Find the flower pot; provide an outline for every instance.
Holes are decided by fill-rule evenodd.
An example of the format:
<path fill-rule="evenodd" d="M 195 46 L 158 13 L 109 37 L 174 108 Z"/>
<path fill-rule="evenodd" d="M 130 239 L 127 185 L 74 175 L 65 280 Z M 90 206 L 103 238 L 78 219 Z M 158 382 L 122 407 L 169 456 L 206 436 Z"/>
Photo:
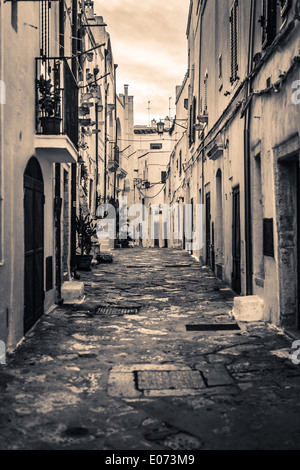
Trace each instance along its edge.
<path fill-rule="evenodd" d="M 91 271 L 91 264 L 93 257 L 94 256 L 86 255 L 77 255 L 76 257 L 77 265 L 77 269 L 80 271 Z"/>
<path fill-rule="evenodd" d="M 60 133 L 60 128 L 61 118 L 57 117 L 42 117 L 41 120 L 41 124 L 43 132 L 43 134 L 48 135 L 59 135 Z"/>

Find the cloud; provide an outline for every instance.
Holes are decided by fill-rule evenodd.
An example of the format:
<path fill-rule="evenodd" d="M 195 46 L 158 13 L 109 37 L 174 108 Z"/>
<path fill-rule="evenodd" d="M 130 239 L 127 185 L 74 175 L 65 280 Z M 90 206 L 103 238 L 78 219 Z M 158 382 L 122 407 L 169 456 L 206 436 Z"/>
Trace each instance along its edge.
<path fill-rule="evenodd" d="M 189 4 L 189 0 L 110 0 L 106 2 L 95 0 L 95 10 L 98 15 L 102 16 L 107 24 L 107 30 L 110 34 L 114 59 L 118 66 L 118 92 L 123 92 L 123 84 L 129 84 L 129 93 L 134 95 L 136 124 L 148 123 L 148 101 L 151 101 L 151 118 L 164 118 L 169 112 L 169 96 L 173 98 L 173 108 L 175 97 L 175 86 L 181 84 L 187 69 L 187 51 L 186 28 Z"/>

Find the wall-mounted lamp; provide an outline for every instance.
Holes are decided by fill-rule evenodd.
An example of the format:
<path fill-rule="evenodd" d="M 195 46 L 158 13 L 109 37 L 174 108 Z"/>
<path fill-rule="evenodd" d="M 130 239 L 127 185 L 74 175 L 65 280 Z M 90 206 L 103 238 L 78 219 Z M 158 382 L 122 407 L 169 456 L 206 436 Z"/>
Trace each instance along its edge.
<path fill-rule="evenodd" d="M 196 124 L 194 125 L 195 131 L 202 131 L 204 128 L 202 124 Z"/>
<path fill-rule="evenodd" d="M 199 115 L 197 118 L 198 121 L 202 124 L 207 124 L 208 122 L 208 115 L 206 114 L 202 114 L 204 115 Z"/>
<path fill-rule="evenodd" d="M 164 122 L 163 122 L 160 120 L 157 124 L 157 131 L 159 135 L 162 135 L 164 132 Z"/>

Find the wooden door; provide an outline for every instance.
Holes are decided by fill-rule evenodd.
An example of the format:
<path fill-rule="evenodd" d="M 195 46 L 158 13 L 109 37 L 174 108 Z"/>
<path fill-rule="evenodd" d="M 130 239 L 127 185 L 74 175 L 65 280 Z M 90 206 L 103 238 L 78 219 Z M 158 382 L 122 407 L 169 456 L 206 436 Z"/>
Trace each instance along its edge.
<path fill-rule="evenodd" d="M 25 244 L 25 260 L 24 283 L 24 330 L 25 334 L 44 313 L 44 187 L 41 169 L 37 160 L 32 157 L 27 166 L 24 175 L 24 222 Z"/>
<path fill-rule="evenodd" d="M 232 284 L 232 288 L 237 294 L 241 294 L 241 245 L 240 222 L 240 189 L 238 185 L 237 187 L 233 188 L 233 213 L 232 236 L 232 255 L 233 261 Z"/>

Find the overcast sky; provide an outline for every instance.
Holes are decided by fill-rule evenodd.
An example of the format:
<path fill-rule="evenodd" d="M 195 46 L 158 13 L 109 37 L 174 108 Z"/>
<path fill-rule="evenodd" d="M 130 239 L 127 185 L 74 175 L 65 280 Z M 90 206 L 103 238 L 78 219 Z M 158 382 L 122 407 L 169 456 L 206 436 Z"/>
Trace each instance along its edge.
<path fill-rule="evenodd" d="M 189 0 L 105 0 L 95 0 L 95 12 L 102 17 L 107 25 L 107 30 L 110 34 L 114 59 L 118 66 L 117 72 L 118 92 L 123 92 L 123 84 L 129 84 L 129 94 L 134 95 L 135 107 L 135 124 L 148 124 L 148 101 L 151 101 L 151 119 L 158 119 L 166 117 L 169 113 L 169 97 L 172 97 L 171 107 L 175 108 L 175 86 L 181 84 L 187 69 L 187 49 L 186 28 L 188 16 Z M 172 117 L 176 110 L 172 109 Z"/>

